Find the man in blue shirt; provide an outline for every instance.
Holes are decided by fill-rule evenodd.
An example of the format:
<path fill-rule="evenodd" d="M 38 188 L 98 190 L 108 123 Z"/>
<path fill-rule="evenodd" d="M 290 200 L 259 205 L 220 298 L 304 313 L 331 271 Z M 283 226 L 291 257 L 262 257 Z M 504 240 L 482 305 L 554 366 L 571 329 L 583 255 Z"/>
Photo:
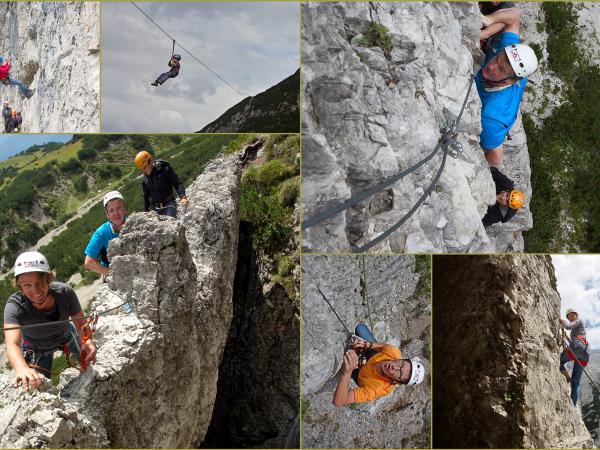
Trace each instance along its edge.
<path fill-rule="evenodd" d="M 492 48 L 486 58 L 484 66 L 476 75 L 475 80 L 482 105 L 482 131 L 480 137 L 480 144 L 485 153 L 485 157 L 490 166 L 500 166 L 502 162 L 504 140 L 510 129 L 516 120 L 522 96 L 526 86 L 527 77 L 536 71 L 538 66 L 537 58 L 531 47 L 520 43 L 519 37 L 521 9 L 515 8 L 502 9 L 486 16 L 482 16 L 482 21 L 485 26 L 480 35 L 482 40 L 501 30 L 501 37 L 497 48 Z"/>
<path fill-rule="evenodd" d="M 103 202 L 106 215 L 109 220 L 98 228 L 94 233 L 85 250 L 85 260 L 84 265 L 86 269 L 94 271 L 105 276 L 109 275 L 108 245 L 109 241 L 117 237 L 126 220 L 126 211 L 124 197 L 117 191 L 111 191 L 104 196 Z"/>

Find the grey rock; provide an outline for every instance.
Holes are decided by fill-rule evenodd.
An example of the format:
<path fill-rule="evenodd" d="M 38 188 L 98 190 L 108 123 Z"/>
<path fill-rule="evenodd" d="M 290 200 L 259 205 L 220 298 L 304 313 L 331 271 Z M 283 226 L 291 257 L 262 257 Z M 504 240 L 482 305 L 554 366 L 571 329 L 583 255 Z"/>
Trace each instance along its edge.
<path fill-rule="evenodd" d="M 570 389 L 557 368 L 561 351 L 559 325 L 560 297 L 556 287 L 556 279 L 550 256 L 532 255 L 505 255 L 501 256 L 435 256 L 433 263 L 433 283 L 434 329 L 444 338 L 433 340 L 434 367 L 433 396 L 435 407 L 433 421 L 434 447 L 517 448 L 590 448 L 594 442 L 583 422 L 579 408 L 574 409 L 569 394 Z"/>
<path fill-rule="evenodd" d="M 15 58 L 10 73 L 12 77 L 24 83 L 37 92 L 29 99 L 23 97 L 16 86 L 2 86 L 2 100 L 8 100 L 13 110 L 22 111 L 23 121 L 22 132 L 99 132 L 100 46 L 100 35 L 99 2 L 3 2 L 0 6 L 0 40 L 5 43 L 3 50 L 5 59 L 10 54 Z"/>
<path fill-rule="evenodd" d="M 31 447 L 190 447 L 203 438 L 210 422 L 216 394 L 219 364 L 227 337 L 232 316 L 232 287 L 236 264 L 239 220 L 239 185 L 241 168 L 237 157 L 220 159 L 210 164 L 187 191 L 190 203 L 181 220 L 156 216 L 152 213 L 134 213 L 118 237 L 110 243 L 111 275 L 108 285 L 101 290 L 93 304 L 99 310 L 115 307 L 124 301 L 133 302 L 136 311 L 126 315 L 119 310 L 100 317 L 101 330 L 94 335 L 98 350 L 97 362 L 84 375 L 64 377 L 59 390 L 29 394 L 5 387 L 13 374 L 1 374 L 0 422 L 3 432 L 0 437 L 0 446 Z"/>
<path fill-rule="evenodd" d="M 302 8 L 302 90 L 303 130 L 302 212 L 305 220 L 327 208 L 340 203 L 421 160 L 432 151 L 441 135 L 440 130 L 445 121 L 457 117 L 466 94 L 470 76 L 476 72 L 481 55 L 478 40 L 480 20 L 476 3 L 353 3 L 303 3 Z M 458 140 L 463 149 L 457 159 L 450 158 L 434 190 L 412 217 L 385 241 L 373 247 L 371 251 L 426 252 L 458 252 L 523 251 L 521 232 L 532 227 L 532 217 L 527 204 L 508 225 L 497 226 L 488 233 L 480 221 L 489 206 L 495 202 L 495 188 L 479 143 L 480 123 L 480 101 L 473 85 L 459 128 Z M 356 250 L 396 224 L 417 201 L 434 177 L 441 163 L 441 154 L 392 186 L 393 202 L 371 198 L 303 232 L 304 251 L 336 252 Z M 503 170 L 530 199 L 531 194 L 529 162 L 525 137 L 520 123 L 511 130 L 513 141 L 508 141 Z M 393 47 L 388 57 L 378 46 L 368 47 L 363 38 L 373 20 L 388 28 Z"/>
<path fill-rule="evenodd" d="M 342 365 L 346 336 L 343 326 L 317 291 L 316 285 L 324 292 L 346 326 L 353 332 L 356 325 L 361 322 L 369 325 L 378 342 L 386 342 L 400 347 L 404 357 L 420 356 L 428 369 L 430 324 L 429 290 L 422 274 L 415 272 L 415 256 L 366 256 L 366 283 L 362 257 L 356 256 L 303 256 L 302 302 L 302 444 L 304 448 L 346 448 L 429 447 L 430 395 L 430 384 L 427 378 L 421 385 L 414 387 L 400 386 L 390 395 L 369 403 L 361 404 L 354 408 L 335 408 L 331 403 Z"/>

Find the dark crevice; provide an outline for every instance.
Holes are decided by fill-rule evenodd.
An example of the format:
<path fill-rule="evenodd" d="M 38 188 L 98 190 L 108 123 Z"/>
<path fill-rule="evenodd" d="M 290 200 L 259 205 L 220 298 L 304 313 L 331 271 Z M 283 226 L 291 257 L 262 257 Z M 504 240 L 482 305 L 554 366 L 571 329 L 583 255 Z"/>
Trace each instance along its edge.
<path fill-rule="evenodd" d="M 240 225 L 240 235 L 238 247 L 238 256 L 233 295 L 233 317 L 226 346 L 220 366 L 217 394 L 210 426 L 200 448 L 298 447 L 299 439 L 289 435 L 298 432 L 293 426 L 299 409 L 298 378 L 299 333 L 296 307 L 282 286 L 276 285 L 264 294 L 259 273 L 259 263 L 252 242 L 253 227 L 251 223 L 242 221 Z"/>

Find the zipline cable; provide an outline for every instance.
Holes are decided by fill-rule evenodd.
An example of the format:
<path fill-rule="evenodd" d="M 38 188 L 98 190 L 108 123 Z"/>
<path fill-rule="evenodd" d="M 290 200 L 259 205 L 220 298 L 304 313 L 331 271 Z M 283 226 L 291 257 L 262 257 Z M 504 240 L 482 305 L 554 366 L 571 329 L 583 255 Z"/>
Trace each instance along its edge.
<path fill-rule="evenodd" d="M 159 25 L 144 11 L 134 2 L 130 1 L 131 4 L 136 8 L 157 27 L 167 36 L 173 41 L 173 55 L 174 53 L 175 43 L 185 52 L 201 64 L 218 78 L 230 87 L 240 95 L 240 96 L 245 97 L 247 96 L 232 85 L 223 78 L 216 72 L 205 63 L 181 45 L 181 43 L 179 42 Z"/>

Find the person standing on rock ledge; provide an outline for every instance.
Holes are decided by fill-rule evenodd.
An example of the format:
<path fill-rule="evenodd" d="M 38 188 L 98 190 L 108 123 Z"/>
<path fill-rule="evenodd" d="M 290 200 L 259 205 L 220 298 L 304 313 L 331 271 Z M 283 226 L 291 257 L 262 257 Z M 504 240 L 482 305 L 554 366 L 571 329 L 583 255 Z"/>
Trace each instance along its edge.
<path fill-rule="evenodd" d="M 344 356 L 344 366 L 332 402 L 334 406 L 339 407 L 354 403 L 359 403 L 371 401 L 389 394 L 394 390 L 397 384 L 413 385 L 420 384 L 425 376 L 425 369 L 419 358 L 407 359 L 401 359 L 400 349 L 391 345 L 377 342 L 367 326 L 363 324 L 358 324 L 355 330 L 356 337 L 350 349 L 347 350 Z M 367 361 L 359 368 L 359 360 L 357 352 L 363 353 Z M 359 387 L 355 389 L 348 388 L 351 378 Z"/>
<path fill-rule="evenodd" d="M 488 206 L 488 210 L 482 220 L 484 227 L 488 227 L 499 222 L 505 223 L 512 219 L 517 212 L 525 203 L 525 195 L 520 191 L 514 189 L 514 182 L 504 175 L 495 167 L 489 167 L 496 187 L 496 202 L 493 206 Z"/>
<path fill-rule="evenodd" d="M 103 202 L 105 211 L 108 221 L 98 227 L 92 236 L 85 250 L 85 260 L 84 265 L 86 269 L 96 272 L 104 276 L 109 276 L 108 246 L 110 241 L 118 236 L 127 219 L 125 200 L 119 191 L 111 191 L 104 196 Z"/>
<path fill-rule="evenodd" d="M 492 48 L 486 56 L 484 65 L 475 76 L 475 81 L 482 104 L 481 118 L 482 126 L 482 131 L 480 135 L 480 145 L 490 166 L 501 166 L 503 156 L 503 144 L 506 137 L 516 120 L 520 104 L 526 85 L 527 77 L 534 73 L 538 67 L 538 60 L 532 48 L 520 43 L 519 35 L 521 10 L 516 7 L 499 10 L 491 14 L 481 16 L 484 27 L 480 33 L 480 39 L 484 40 L 501 31 L 498 47 Z"/>
<path fill-rule="evenodd" d="M 578 313 L 572 309 L 568 309 L 566 313 L 567 320 L 558 319 L 563 329 L 570 330 L 570 338 L 569 347 L 565 348 L 560 356 L 560 371 L 571 384 L 571 398 L 575 407 L 577 403 L 579 386 L 584 367 L 587 366 L 590 357 L 588 351 L 589 344 L 586 339 L 585 325 L 578 317 Z M 572 373 L 570 376 L 564 365 L 570 361 L 574 361 Z"/>
<path fill-rule="evenodd" d="M 144 211 L 148 212 L 151 208 L 159 215 L 165 215 L 176 218 L 177 214 L 177 205 L 173 191 L 174 188 L 179 195 L 181 206 L 186 207 L 188 202 L 184 188 L 179 178 L 168 162 L 162 160 L 152 161 L 150 153 L 144 150 L 139 152 L 136 156 L 135 161 L 136 167 L 143 172 L 142 183 L 144 202 Z"/>
<path fill-rule="evenodd" d="M 11 67 L 12 55 L 6 63 L 4 63 L 4 58 L 0 55 L 0 82 L 4 85 L 17 85 L 22 95 L 23 95 L 27 98 L 31 98 L 35 91 L 26 86 L 18 80 L 10 78 L 9 73 Z"/>
<path fill-rule="evenodd" d="M 40 252 L 24 252 L 17 258 L 14 268 L 14 284 L 19 290 L 8 299 L 4 311 L 4 333 L 8 360 L 16 373 L 12 386 L 17 388 L 20 383 L 25 390 L 42 387 L 45 378 L 51 378 L 54 351 L 67 348 L 70 353 L 78 359 L 85 351 L 87 363 L 95 362 L 96 347 L 91 338 L 87 339 L 84 343 L 77 330 L 81 328 L 85 322 L 82 308 L 75 292 L 68 284 L 53 282 L 54 277 L 47 260 Z M 16 327 L 43 324 L 45 326 L 23 329 L 9 329 Z M 75 325 L 64 321 L 71 318 Z M 86 329 L 81 331 L 90 334 L 90 330 Z"/>

